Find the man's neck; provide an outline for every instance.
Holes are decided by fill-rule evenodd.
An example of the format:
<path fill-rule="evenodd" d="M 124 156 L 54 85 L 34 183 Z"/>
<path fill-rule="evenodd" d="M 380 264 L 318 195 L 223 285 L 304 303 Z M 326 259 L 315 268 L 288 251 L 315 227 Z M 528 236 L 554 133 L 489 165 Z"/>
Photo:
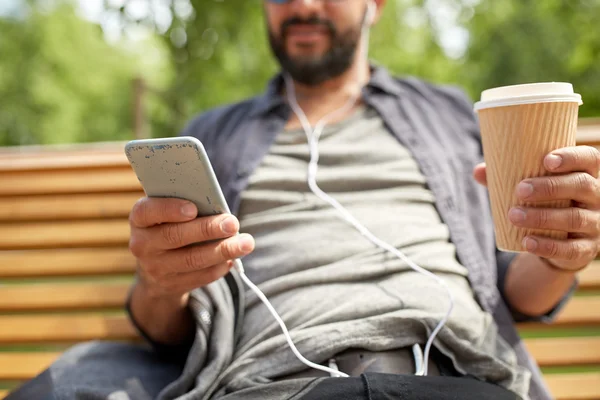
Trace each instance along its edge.
<path fill-rule="evenodd" d="M 350 68 L 339 76 L 330 79 L 320 84 L 312 86 L 305 85 L 294 81 L 296 96 L 298 101 L 313 101 L 321 99 L 342 96 L 356 95 L 369 80 L 370 74 L 368 63 L 364 62 L 354 62 Z"/>
<path fill-rule="evenodd" d="M 368 62 L 362 61 L 360 62 L 354 62 L 349 69 L 339 76 L 328 80 L 318 85 L 312 86 L 304 85 L 294 81 L 296 100 L 306 115 L 309 121 L 313 124 L 326 115 L 343 107 L 353 96 L 357 98 L 356 105 L 360 105 L 360 92 L 362 88 L 368 81 L 370 77 L 370 71 Z M 288 124 L 288 127 L 294 127 L 299 123 L 293 115 Z M 337 120 L 347 117 L 347 114 L 338 116 Z M 351 113 L 353 109 L 349 109 L 347 113 Z"/>

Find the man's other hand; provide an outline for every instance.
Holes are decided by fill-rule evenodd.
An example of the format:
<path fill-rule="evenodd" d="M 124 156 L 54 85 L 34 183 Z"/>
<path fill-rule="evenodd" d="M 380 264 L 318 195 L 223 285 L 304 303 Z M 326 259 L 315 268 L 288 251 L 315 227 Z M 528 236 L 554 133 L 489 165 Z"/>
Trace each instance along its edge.
<path fill-rule="evenodd" d="M 558 230 L 568 232 L 569 236 L 565 241 L 536 236 L 527 236 L 523 242 L 524 250 L 543 258 L 557 267 L 568 270 L 575 270 L 585 267 L 597 256 L 600 243 L 600 184 L 598 177 L 600 166 L 600 153 L 596 148 L 587 146 L 577 146 L 559 149 L 551 152 L 544 159 L 544 165 L 547 171 L 554 175 L 549 176 L 525 179 L 516 186 L 515 191 L 518 200 L 532 204 L 557 200 L 571 200 L 571 206 L 566 208 L 523 207 L 514 207 L 509 210 L 508 218 L 516 226 L 525 228 Z M 475 167 L 473 174 L 475 179 L 482 185 L 487 185 L 485 164 L 480 164 Z"/>

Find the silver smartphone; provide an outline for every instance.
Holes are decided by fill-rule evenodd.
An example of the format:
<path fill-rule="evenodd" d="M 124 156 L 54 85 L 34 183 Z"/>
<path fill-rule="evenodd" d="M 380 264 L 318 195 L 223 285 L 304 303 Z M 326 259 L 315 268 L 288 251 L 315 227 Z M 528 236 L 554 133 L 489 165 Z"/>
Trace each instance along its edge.
<path fill-rule="evenodd" d="M 193 202 L 198 208 L 198 217 L 214 215 L 224 213 L 230 213 L 229 208 L 203 145 L 199 140 L 193 137 L 175 137 L 169 138 L 132 140 L 125 145 L 125 153 L 147 196 L 152 197 L 170 197 L 183 199 Z M 244 314 L 244 308 L 237 301 L 234 305 L 236 318 L 234 336 L 237 340 L 240 336 Z M 240 278 L 228 273 L 225 278 L 228 282 L 230 288 L 235 288 L 239 291 L 244 290 Z M 240 259 L 236 259 L 233 266 L 241 275 L 245 272 Z"/>
<path fill-rule="evenodd" d="M 153 139 L 143 139 L 130 141 L 125 146 L 125 153 L 147 196 L 152 197 L 168 197 L 184 199 L 193 202 L 197 207 L 199 217 L 231 212 L 227 204 L 206 152 L 201 142 L 193 137 L 180 137 Z"/>

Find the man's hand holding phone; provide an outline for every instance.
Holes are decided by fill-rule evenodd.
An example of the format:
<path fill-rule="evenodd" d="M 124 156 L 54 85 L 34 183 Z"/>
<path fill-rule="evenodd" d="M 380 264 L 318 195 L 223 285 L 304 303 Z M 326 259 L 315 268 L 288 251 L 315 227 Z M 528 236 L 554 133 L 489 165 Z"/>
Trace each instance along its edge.
<path fill-rule="evenodd" d="M 226 275 L 232 265 L 232 260 L 239 258 L 251 252 L 254 247 L 254 239 L 248 234 L 237 235 L 239 228 L 239 223 L 235 216 L 226 214 L 197 218 L 197 210 L 194 204 L 185 200 L 170 198 L 145 198 L 137 201 L 130 214 L 131 235 L 130 240 L 130 251 L 138 259 L 140 279 L 155 296 L 181 296 L 195 288 L 204 286 Z"/>
<path fill-rule="evenodd" d="M 138 281 L 133 290 L 131 301 L 132 313 L 140 327 L 156 341 L 169 344 L 176 344 L 184 341 L 192 331 L 193 323 L 187 309 L 188 294 L 191 290 L 204 286 L 226 275 L 233 264 L 233 260 L 248 254 L 254 249 L 254 239 L 248 234 L 238 234 L 239 222 L 233 215 L 223 214 L 197 218 L 197 208 L 192 202 L 174 198 L 150 198 L 146 197 L 139 200 L 134 206 L 130 214 L 130 225 L 131 231 L 129 247 L 138 262 Z"/>

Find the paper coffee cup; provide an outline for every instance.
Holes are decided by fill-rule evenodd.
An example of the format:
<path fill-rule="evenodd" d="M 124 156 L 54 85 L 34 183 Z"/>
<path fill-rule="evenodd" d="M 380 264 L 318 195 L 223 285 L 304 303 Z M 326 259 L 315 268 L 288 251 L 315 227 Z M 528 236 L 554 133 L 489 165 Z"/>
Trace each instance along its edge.
<path fill-rule="evenodd" d="M 579 107 L 582 103 L 580 95 L 575 93 L 570 83 L 535 83 L 495 88 L 483 91 L 479 102 L 475 103 L 474 109 L 478 113 L 487 175 L 487 181 L 493 218 L 495 226 L 496 244 L 498 248 L 505 251 L 518 252 L 525 251 L 522 242 L 525 236 L 532 235 L 544 236 L 559 239 L 567 239 L 567 232 L 561 231 L 522 229 L 513 225 L 508 218 L 508 212 L 513 206 L 561 208 L 570 206 L 569 200 L 543 203 L 529 203 L 518 200 L 515 192 L 518 183 L 527 178 L 551 175 L 544 167 L 543 158 L 552 151 L 564 147 L 575 145 Z"/>

